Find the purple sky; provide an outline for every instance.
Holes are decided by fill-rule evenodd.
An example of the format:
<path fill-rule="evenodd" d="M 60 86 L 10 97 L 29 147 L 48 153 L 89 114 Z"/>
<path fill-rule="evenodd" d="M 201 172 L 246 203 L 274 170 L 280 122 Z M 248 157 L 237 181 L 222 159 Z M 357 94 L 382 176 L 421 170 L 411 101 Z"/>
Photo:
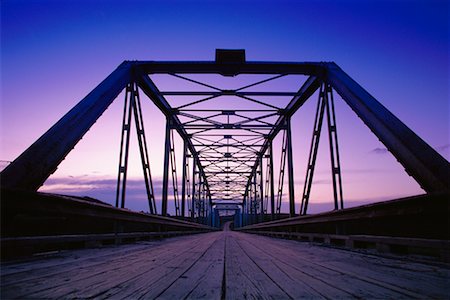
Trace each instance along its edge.
<path fill-rule="evenodd" d="M 249 61 L 334 61 L 412 129 L 449 160 L 449 1 L 154 1 L 6 1 L 1 2 L 1 114 L 0 161 L 12 161 L 124 60 L 213 60 L 215 48 L 244 48 Z M 402 168 L 337 96 L 337 118 L 341 150 L 345 200 L 350 201 L 373 201 L 423 192 L 404 172 Z M 113 204 L 118 157 L 123 96 L 121 94 L 41 190 L 92 196 Z M 296 185 L 296 199 L 300 197 L 311 135 L 312 115 L 316 99 L 315 95 L 293 119 Z M 155 187 L 159 190 L 162 168 L 164 116 L 145 98 L 144 112 Z M 327 145 L 323 142 L 319 155 L 322 159 L 316 176 L 317 184 L 313 190 L 312 201 L 316 203 L 329 202 L 331 193 Z M 129 208 L 147 210 L 139 166 L 138 153 L 135 147 L 130 173 L 133 180 L 129 190 Z"/>

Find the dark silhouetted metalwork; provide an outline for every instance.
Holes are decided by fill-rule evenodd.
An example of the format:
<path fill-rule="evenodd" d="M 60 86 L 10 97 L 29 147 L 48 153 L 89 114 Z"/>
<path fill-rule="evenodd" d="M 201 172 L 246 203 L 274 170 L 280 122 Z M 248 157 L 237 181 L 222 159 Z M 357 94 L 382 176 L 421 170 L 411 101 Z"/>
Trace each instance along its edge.
<path fill-rule="evenodd" d="M 342 209 L 344 204 L 333 88 L 373 132 L 427 193 L 449 192 L 450 164 L 353 80 L 334 63 L 246 62 L 244 50 L 235 51 L 219 50 L 215 62 L 165 62 L 141 61 L 125 62 L 2 172 L 2 188 L 30 190 L 37 190 L 56 169 L 59 164 L 123 89 L 127 86 L 123 122 L 116 205 L 124 207 L 131 113 L 135 118 L 142 164 L 151 214 L 157 213 L 150 171 L 150 166 L 139 95 L 139 89 L 153 102 L 166 117 L 166 133 L 164 153 L 161 215 L 167 215 L 169 195 L 169 172 L 172 178 L 175 215 L 185 217 L 187 200 L 188 218 L 206 224 L 216 224 L 222 207 L 242 214 L 239 222 L 245 225 L 265 220 L 270 208 L 271 219 L 276 219 L 282 208 L 284 179 L 287 175 L 289 216 L 295 216 L 295 190 L 291 116 L 320 88 L 305 182 L 300 207 L 300 214 L 306 214 L 311 191 L 323 118 L 327 120 L 334 203 L 334 209 Z M 181 196 L 179 191 L 175 157 L 174 133 L 178 134 L 183 143 L 182 160 Z M 295 90 L 281 90 L 277 88 L 261 88 L 277 81 L 291 78 L 304 74 Z M 225 80 L 218 80 L 214 76 L 221 75 L 239 78 L 240 75 L 253 76 L 252 81 L 244 80 L 236 87 L 225 87 Z M 161 90 L 157 87 L 158 75 L 178 82 L 168 90 Z M 274 157 L 273 147 L 281 147 L 281 157 Z M 274 171 L 274 159 L 280 159 L 279 173 Z M 273 142 L 281 130 L 282 134 L 281 144 Z M 230 203 L 240 207 L 226 208 L 220 203 Z M 278 173 L 278 187 L 274 185 L 274 173 Z M 282 101 L 272 101 L 281 98 L 289 100 L 281 106 Z"/>

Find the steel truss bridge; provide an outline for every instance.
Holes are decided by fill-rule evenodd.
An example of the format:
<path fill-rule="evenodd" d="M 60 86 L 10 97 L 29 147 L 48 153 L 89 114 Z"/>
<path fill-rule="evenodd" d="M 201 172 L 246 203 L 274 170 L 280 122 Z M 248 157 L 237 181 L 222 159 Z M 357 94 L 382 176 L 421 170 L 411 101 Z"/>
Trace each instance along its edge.
<path fill-rule="evenodd" d="M 207 62 L 171 61 L 125 61 L 34 143 L 1 172 L 2 206 L 2 255 L 8 257 L 23 252 L 39 252 L 81 243 L 89 245 L 213 231 L 229 219 L 239 231 L 351 247 L 376 245 L 376 249 L 402 249 L 407 252 L 423 249 L 445 260 L 449 257 L 448 229 L 450 178 L 450 163 L 441 156 L 333 62 L 247 62 L 244 50 L 216 50 L 216 60 Z M 345 210 L 345 191 L 342 184 L 337 122 L 334 100 L 336 92 L 423 189 L 427 194 Z M 123 112 L 115 207 L 87 198 L 39 193 L 37 191 L 123 90 L 125 97 Z M 301 199 L 295 199 L 292 143 L 291 118 L 314 95 L 318 95 L 310 149 Z M 142 101 L 151 101 L 164 115 L 166 120 L 162 195 L 155 195 L 151 172 L 152 161 L 148 153 L 148 143 L 144 125 L 149 123 L 142 112 Z M 334 207 L 332 212 L 316 215 L 309 214 L 308 210 L 320 139 L 328 138 Z M 126 189 L 130 141 L 133 135 L 137 136 L 150 214 L 126 211 Z M 208 233 L 213 241 L 205 248 L 218 250 L 210 245 L 226 244 L 225 258 L 234 246 L 215 233 Z M 178 171 L 175 147 L 175 133 L 183 141 L 182 169 Z M 283 198 L 289 201 L 289 215 L 281 213 Z M 173 200 L 175 216 L 168 216 L 168 202 Z M 227 84 L 237 78 L 245 78 L 231 88 Z M 156 207 L 157 199 L 161 199 L 162 207 Z M 279 169 L 274 169 L 275 161 L 279 162 Z M 295 203 L 300 203 L 300 210 L 296 211 Z M 282 143 L 273 143 L 277 137 Z"/>

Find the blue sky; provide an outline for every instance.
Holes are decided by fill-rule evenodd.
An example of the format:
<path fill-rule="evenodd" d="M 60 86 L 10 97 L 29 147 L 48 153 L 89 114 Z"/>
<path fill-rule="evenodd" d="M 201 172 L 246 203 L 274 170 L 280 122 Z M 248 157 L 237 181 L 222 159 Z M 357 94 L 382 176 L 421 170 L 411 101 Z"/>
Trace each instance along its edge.
<path fill-rule="evenodd" d="M 1 121 L 0 160 L 11 161 L 24 150 L 124 60 L 213 60 L 215 48 L 245 48 L 248 60 L 275 61 L 334 61 L 425 140 L 449 160 L 449 1 L 180 1 L 5 1 L 1 2 Z M 84 144 L 76 148 L 80 153 L 69 156 L 54 177 L 72 176 L 76 178 L 86 175 L 75 167 L 89 163 L 88 156 L 93 156 L 100 143 L 94 134 L 107 135 L 111 128 L 119 128 L 121 122 L 114 118 L 120 110 L 120 104 L 114 104 L 105 115 L 106 121 L 98 121 L 98 129 L 93 128 L 92 137 L 86 136 Z M 356 120 L 344 106 L 337 122 L 343 127 L 342 140 L 348 144 L 358 140 L 365 141 L 365 130 L 344 133 Z M 357 142 L 351 148 L 361 153 L 361 161 L 369 160 L 368 165 L 359 167 L 371 170 L 386 163 L 386 170 L 391 170 L 392 162 L 378 161 L 382 155 L 366 154 L 379 147 L 373 142 L 368 150 Z M 154 145 L 163 145 L 159 130 L 164 127 L 163 119 L 154 108 L 148 107 L 155 128 L 149 130 L 154 137 Z M 115 177 L 116 162 L 110 163 L 117 155 L 116 147 L 103 163 L 112 165 L 101 170 L 102 176 Z M 398 184 L 399 194 L 418 193 L 419 189 L 407 180 L 394 179 Z M 154 146 L 155 176 L 160 176 L 160 146 Z M 354 200 L 384 198 L 377 194 L 365 197 L 355 192 Z M 299 137 L 297 161 L 301 160 L 302 146 Z M 384 197 L 396 196 L 393 186 Z M 300 166 L 298 182 L 304 178 Z M 354 167 L 350 157 L 347 165 Z"/>

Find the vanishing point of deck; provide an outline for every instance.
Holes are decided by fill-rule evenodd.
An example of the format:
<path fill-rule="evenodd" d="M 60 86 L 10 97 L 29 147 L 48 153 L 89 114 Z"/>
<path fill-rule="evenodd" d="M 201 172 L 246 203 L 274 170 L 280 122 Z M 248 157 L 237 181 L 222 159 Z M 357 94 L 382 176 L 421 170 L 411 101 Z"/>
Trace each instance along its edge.
<path fill-rule="evenodd" d="M 448 298 L 450 294 L 450 270 L 443 264 L 429 264 L 413 261 L 405 257 L 387 257 L 315 245 L 309 243 L 277 239 L 226 230 L 219 232 L 214 232 L 121 246 L 65 251 L 25 261 L 3 262 L 1 269 L 1 299 L 20 298 L 104 298 L 119 299 L 123 298 L 198 299 L 286 299 L 309 298 L 375 298 L 379 299 L 394 298 Z"/>

